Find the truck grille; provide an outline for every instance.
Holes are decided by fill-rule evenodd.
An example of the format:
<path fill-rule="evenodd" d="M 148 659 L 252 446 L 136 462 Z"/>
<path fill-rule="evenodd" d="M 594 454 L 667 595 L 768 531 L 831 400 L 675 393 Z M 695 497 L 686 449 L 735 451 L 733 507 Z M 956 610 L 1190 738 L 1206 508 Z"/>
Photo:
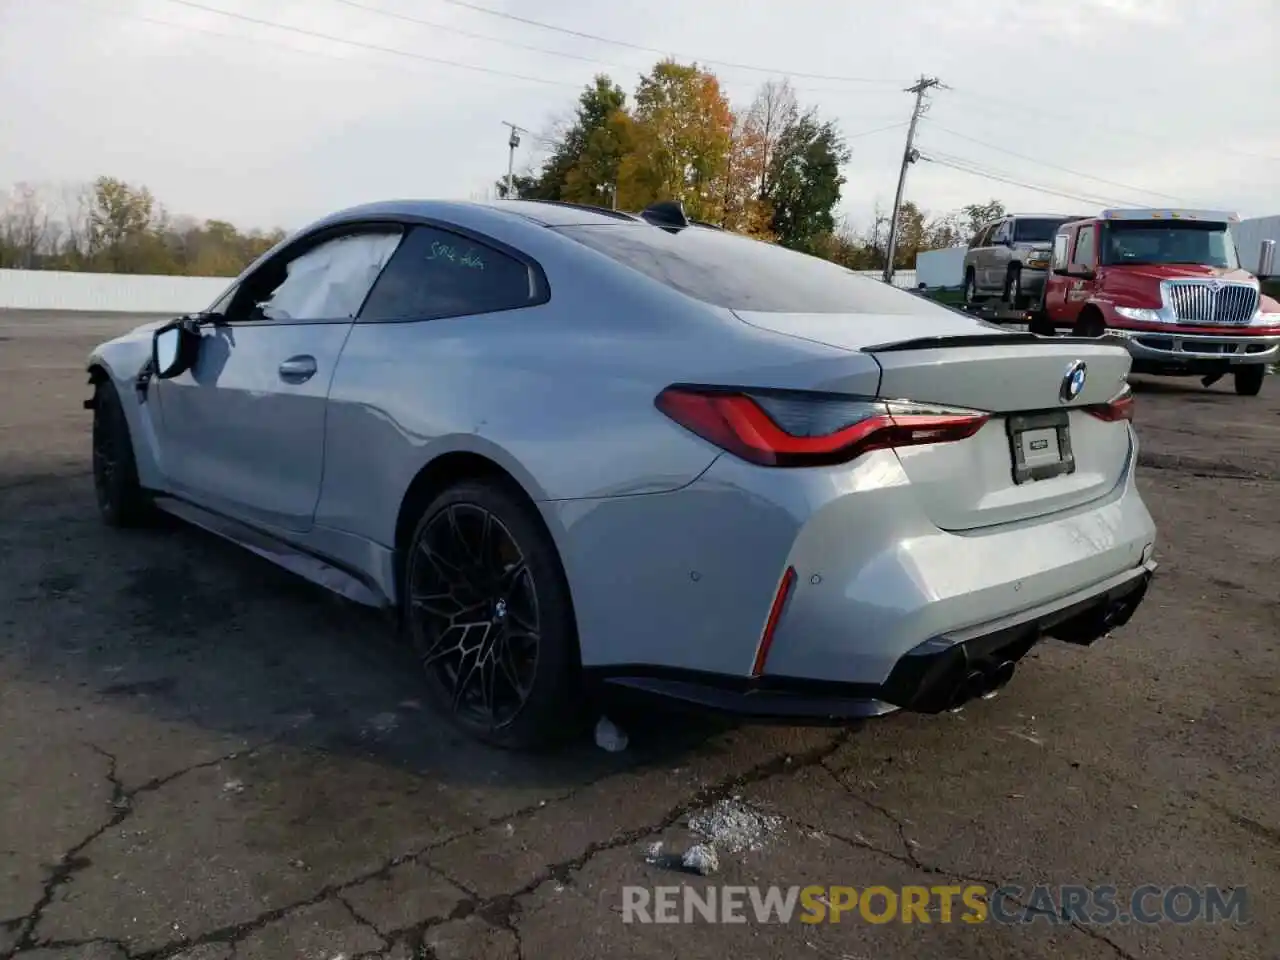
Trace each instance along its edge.
<path fill-rule="evenodd" d="M 1168 300 L 1178 322 L 1210 324 L 1244 324 L 1249 322 L 1257 311 L 1259 303 L 1259 290 L 1251 285 L 1238 283 L 1223 283 L 1219 281 L 1180 280 L 1167 282 Z"/>

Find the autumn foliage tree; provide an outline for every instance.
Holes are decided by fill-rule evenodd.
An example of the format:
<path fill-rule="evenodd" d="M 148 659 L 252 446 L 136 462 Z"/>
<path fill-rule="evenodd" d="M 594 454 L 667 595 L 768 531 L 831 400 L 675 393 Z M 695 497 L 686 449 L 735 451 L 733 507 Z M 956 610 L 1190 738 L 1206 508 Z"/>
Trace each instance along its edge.
<path fill-rule="evenodd" d="M 745 109 L 735 110 L 712 72 L 666 59 L 640 78 L 631 103 L 622 88 L 606 75 L 599 75 L 584 89 L 551 154 L 539 169 L 514 178 L 514 196 L 608 206 L 635 212 L 659 200 L 680 200 L 691 218 L 833 260 L 854 269 L 881 269 L 884 264 L 890 215 L 877 211 L 869 228 L 861 233 L 837 217 L 850 151 L 837 124 L 802 104 L 786 79 L 765 82 Z M 981 225 L 1003 214 L 1003 204 L 993 200 L 932 217 L 910 201 L 901 207 L 894 265 L 900 269 L 911 269 L 920 250 L 966 244 Z M 498 196 L 506 196 L 505 180 L 498 182 Z"/>
<path fill-rule="evenodd" d="M 835 229 L 834 213 L 844 180 L 839 170 L 849 155 L 836 125 L 801 107 L 787 81 L 769 81 L 744 111 L 735 112 L 714 74 L 694 64 L 684 65 L 668 58 L 640 78 L 632 103 L 608 76 L 597 76 L 580 96 L 573 117 L 541 170 L 514 179 L 514 193 L 519 197 L 608 205 L 635 212 L 659 200 L 679 200 L 691 218 L 803 250 L 817 250 L 819 238 Z M 505 183 L 499 183 L 499 196 L 505 195 Z"/>
<path fill-rule="evenodd" d="M 0 267 L 84 271 L 232 277 L 285 236 L 282 230 L 241 232 L 229 222 L 213 220 L 201 222 L 189 217 L 172 218 L 146 187 L 135 186 L 117 178 L 103 177 L 90 184 L 54 189 L 21 183 L 5 198 L 0 196 Z"/>

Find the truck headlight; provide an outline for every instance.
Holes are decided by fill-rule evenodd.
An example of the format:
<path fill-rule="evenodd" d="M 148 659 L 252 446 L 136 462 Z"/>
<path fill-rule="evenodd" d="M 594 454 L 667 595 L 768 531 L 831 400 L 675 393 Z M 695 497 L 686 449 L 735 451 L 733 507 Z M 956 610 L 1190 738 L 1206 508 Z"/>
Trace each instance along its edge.
<path fill-rule="evenodd" d="M 1115 313 L 1119 316 L 1133 321 L 1151 323 L 1159 323 L 1170 322 L 1170 318 L 1166 316 L 1162 310 L 1149 308 L 1141 308 L 1114 306 Z"/>

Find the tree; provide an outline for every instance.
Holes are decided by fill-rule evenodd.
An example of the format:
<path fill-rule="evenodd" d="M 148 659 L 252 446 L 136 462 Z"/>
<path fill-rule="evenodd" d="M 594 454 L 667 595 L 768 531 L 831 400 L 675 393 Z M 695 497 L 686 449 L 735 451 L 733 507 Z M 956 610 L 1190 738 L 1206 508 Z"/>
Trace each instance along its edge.
<path fill-rule="evenodd" d="M 819 121 L 812 111 L 800 117 L 781 133 L 770 163 L 766 198 L 772 207 L 772 226 L 780 244 L 809 253 L 818 237 L 832 233 L 835 225 L 833 211 L 839 201 L 844 178 L 839 169 L 849 158 L 849 152 L 834 123 Z"/>
<path fill-rule="evenodd" d="M 35 266 L 40 256 L 47 253 L 51 244 L 56 243 L 57 225 L 52 222 L 51 215 L 36 186 L 30 183 L 18 183 L 0 208 L 0 267 L 30 269 Z"/>
<path fill-rule="evenodd" d="M 539 172 L 513 178 L 513 192 L 516 198 L 552 200 L 576 200 L 580 202 L 599 202 L 600 188 L 612 189 L 620 154 L 610 154 L 610 137 L 617 132 L 615 125 L 617 113 L 626 109 L 626 96 L 623 89 L 602 73 L 580 94 L 574 116 L 566 125 L 553 151 Z M 505 198 L 507 191 L 505 177 L 498 181 L 498 195 Z"/>
<path fill-rule="evenodd" d="M 939 249 L 967 245 L 971 235 L 963 214 L 953 212 L 929 220 L 925 227 L 922 249 Z"/>
<path fill-rule="evenodd" d="M 917 255 L 924 247 L 926 232 L 925 215 L 913 201 L 904 201 L 899 210 L 898 231 L 894 255 L 894 268 L 900 270 L 909 270 L 914 268 Z"/>
<path fill-rule="evenodd" d="M 963 218 L 964 243 L 971 241 L 981 227 L 1006 215 L 1006 208 L 1000 200 L 992 199 L 985 203 L 975 203 L 967 205 L 961 209 L 960 213 Z"/>
<path fill-rule="evenodd" d="M 201 222 L 186 216 L 171 217 L 146 188 L 134 187 L 116 178 L 102 177 L 92 184 L 55 186 L 17 185 L 6 200 L 0 197 L 0 267 L 215 276 L 233 276 L 285 237 L 283 230 L 240 232 L 234 225 L 221 221 Z"/>
<path fill-rule="evenodd" d="M 559 199 L 571 202 L 609 206 L 616 205 L 618 182 L 623 158 L 633 151 L 636 138 L 635 124 L 630 115 L 620 106 L 590 132 L 574 165 L 566 172 Z"/>
<path fill-rule="evenodd" d="M 514 174 L 512 178 L 511 196 L 508 197 L 507 179 L 504 177 L 496 181 L 495 186 L 497 196 L 502 199 L 552 199 L 542 196 L 540 176 L 531 174 L 522 175 Z"/>
<path fill-rule="evenodd" d="M 714 220 L 723 209 L 723 191 L 716 188 L 722 185 L 732 144 L 733 114 L 715 76 L 692 65 L 686 66 L 667 59 L 656 65 L 649 75 L 642 77 L 635 96 L 633 147 L 619 165 L 619 207 L 636 210 L 661 199 L 682 201 L 692 219 Z"/>
<path fill-rule="evenodd" d="M 718 212 L 713 221 L 724 228 L 762 240 L 775 241 L 772 223 L 773 210 L 769 202 L 759 194 L 760 173 L 758 167 L 761 139 L 751 127 L 749 117 L 735 115 L 735 124 L 729 151 L 719 183 L 716 189 Z"/>
<path fill-rule="evenodd" d="M 140 272 L 135 269 L 155 212 L 155 200 L 147 188 L 135 189 L 123 181 L 109 177 L 101 177 L 94 183 L 93 204 L 89 212 L 89 255 L 103 257 L 113 272 Z"/>
<path fill-rule="evenodd" d="M 795 93 L 786 79 L 779 81 L 769 81 L 762 85 L 746 114 L 738 137 L 742 142 L 744 160 L 754 176 L 757 197 L 764 199 L 770 195 L 772 161 L 783 135 L 794 126 L 801 115 Z"/>

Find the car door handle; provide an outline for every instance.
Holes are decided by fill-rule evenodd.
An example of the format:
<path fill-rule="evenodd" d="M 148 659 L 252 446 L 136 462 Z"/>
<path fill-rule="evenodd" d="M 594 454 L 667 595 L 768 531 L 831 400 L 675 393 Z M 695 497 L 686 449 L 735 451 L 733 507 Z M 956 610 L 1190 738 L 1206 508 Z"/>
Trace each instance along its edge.
<path fill-rule="evenodd" d="M 289 383 L 303 383 L 310 379 L 317 371 L 317 365 L 314 357 L 307 355 L 298 355 L 285 360 L 279 365 L 279 374 L 281 379 Z"/>

